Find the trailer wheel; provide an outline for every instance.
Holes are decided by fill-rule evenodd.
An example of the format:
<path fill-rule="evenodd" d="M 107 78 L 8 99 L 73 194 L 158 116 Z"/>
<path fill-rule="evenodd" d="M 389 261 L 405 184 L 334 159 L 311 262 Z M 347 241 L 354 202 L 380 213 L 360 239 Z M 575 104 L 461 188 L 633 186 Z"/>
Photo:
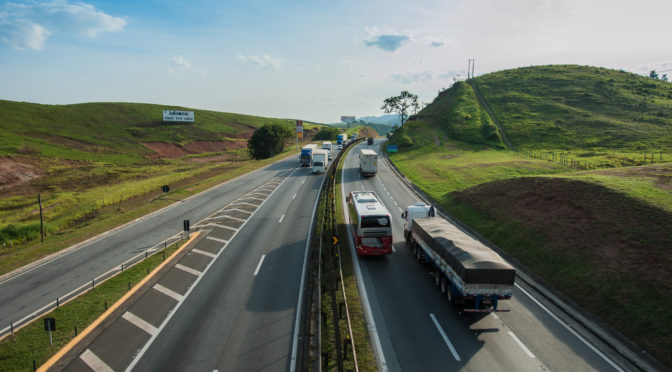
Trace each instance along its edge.
<path fill-rule="evenodd" d="M 418 246 L 416 244 L 415 251 L 415 255 L 418 262 L 422 263 L 422 249 Z"/>
<path fill-rule="evenodd" d="M 434 284 L 438 287 L 440 286 L 441 282 L 441 274 L 439 269 L 437 268 L 439 267 L 435 267 L 434 272 Z"/>
<path fill-rule="evenodd" d="M 452 292 L 452 286 L 449 284 L 448 284 L 446 292 L 446 296 L 448 301 L 451 305 L 454 305 L 455 304 L 455 300 L 454 296 Z"/>
<path fill-rule="evenodd" d="M 449 283 L 447 279 L 444 277 L 441 278 L 440 289 L 442 294 L 445 296 L 449 287 Z"/>

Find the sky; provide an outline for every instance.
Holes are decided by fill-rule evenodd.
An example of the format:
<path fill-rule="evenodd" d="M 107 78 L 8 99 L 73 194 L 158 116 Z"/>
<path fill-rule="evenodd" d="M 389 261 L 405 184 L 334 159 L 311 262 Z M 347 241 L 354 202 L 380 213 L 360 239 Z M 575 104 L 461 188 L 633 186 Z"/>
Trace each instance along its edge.
<path fill-rule="evenodd" d="M 672 75 L 672 1 L 666 0 L 369 0 L 347 1 L 304 0 L 282 1 L 260 0 L 112 0 L 90 1 L 52 0 L 17 0 L 0 2 L 0 99 L 48 104 L 67 104 L 87 102 L 135 102 L 182 106 L 191 108 L 328 123 L 340 122 L 340 116 L 381 116 L 383 100 L 406 90 L 418 95 L 420 102 L 431 102 L 440 90 L 450 87 L 456 79 L 465 79 L 469 59 L 475 59 L 475 76 L 516 67 L 553 64 L 575 64 L 620 69 L 643 75 L 654 69 Z"/>

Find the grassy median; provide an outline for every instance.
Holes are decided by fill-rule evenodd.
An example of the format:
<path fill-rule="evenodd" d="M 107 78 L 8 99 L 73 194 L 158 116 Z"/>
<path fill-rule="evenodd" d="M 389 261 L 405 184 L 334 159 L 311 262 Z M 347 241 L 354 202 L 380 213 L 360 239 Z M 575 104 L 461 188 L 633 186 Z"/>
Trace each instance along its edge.
<path fill-rule="evenodd" d="M 118 300 L 179 248 L 183 242 L 173 244 L 111 278 L 85 293 L 75 298 L 69 302 L 42 316 L 0 341 L 0 371 L 32 371 L 34 366 L 38 367 L 45 362 L 93 322 Z M 54 318 L 56 322 L 56 330 L 52 332 L 52 338 L 53 344 L 50 344 L 49 333 L 44 330 L 44 318 Z"/>

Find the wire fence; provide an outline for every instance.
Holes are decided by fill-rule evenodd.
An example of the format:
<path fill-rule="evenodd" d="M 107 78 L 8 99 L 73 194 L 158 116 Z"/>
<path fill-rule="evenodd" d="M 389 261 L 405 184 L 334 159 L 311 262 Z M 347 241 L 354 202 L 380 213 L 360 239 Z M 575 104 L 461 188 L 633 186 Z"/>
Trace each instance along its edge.
<path fill-rule="evenodd" d="M 580 156 L 567 153 L 536 151 L 517 151 L 518 155 L 529 159 L 542 160 L 557 163 L 572 169 L 582 170 L 608 169 L 617 167 L 640 166 L 664 163 L 672 161 L 672 156 L 663 152 L 648 152 L 634 153 L 630 155 L 615 155 L 605 159 L 582 160 Z"/>

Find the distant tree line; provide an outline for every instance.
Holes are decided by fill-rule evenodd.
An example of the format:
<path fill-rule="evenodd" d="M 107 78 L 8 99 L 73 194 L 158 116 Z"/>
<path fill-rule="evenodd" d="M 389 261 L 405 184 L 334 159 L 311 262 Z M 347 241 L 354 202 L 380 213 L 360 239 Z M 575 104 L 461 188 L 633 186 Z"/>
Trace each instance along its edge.
<path fill-rule="evenodd" d="M 661 77 L 656 71 L 657 70 L 651 70 L 649 74 L 649 77 L 653 79 L 660 80 L 666 82 L 670 81 L 669 80 L 667 74 L 663 74 Z"/>

